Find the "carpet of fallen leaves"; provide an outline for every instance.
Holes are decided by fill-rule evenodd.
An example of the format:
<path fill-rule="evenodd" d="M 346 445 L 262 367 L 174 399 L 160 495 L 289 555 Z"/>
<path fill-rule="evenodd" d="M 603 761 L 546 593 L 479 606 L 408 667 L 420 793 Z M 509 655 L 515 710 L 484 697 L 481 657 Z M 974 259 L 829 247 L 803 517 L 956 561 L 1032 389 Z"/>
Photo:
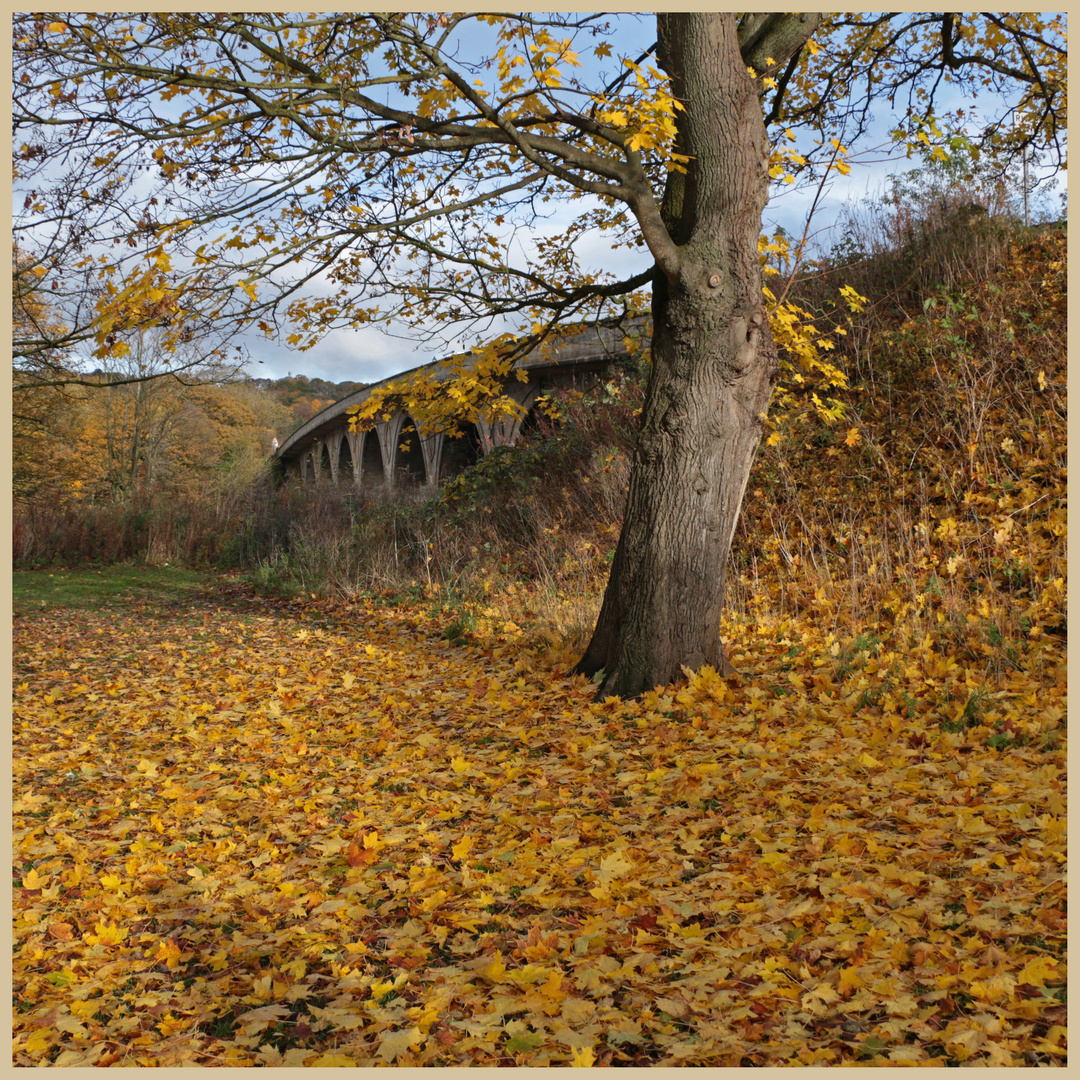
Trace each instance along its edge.
<path fill-rule="evenodd" d="M 592 702 L 593 686 L 565 675 L 567 660 L 508 624 L 485 641 L 450 645 L 428 612 L 355 603 L 346 610 L 245 599 L 224 589 L 183 610 L 102 617 L 61 609 L 16 621 L 14 730 L 15 1064 L 25 1065 L 659 1065 L 898 1064 L 1053 1065 L 1065 1062 L 1065 651 L 1049 642 L 997 692 L 976 701 L 972 674 L 929 643 L 904 651 L 788 625 L 729 627 L 730 650 L 743 680 L 698 673 L 686 685 L 633 702 Z"/>

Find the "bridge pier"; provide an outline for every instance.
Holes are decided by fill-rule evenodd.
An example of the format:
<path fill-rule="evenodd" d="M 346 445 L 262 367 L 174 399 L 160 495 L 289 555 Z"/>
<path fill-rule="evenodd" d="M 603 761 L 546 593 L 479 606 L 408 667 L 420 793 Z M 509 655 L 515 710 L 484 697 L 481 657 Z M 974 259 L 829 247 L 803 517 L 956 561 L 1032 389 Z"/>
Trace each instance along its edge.
<path fill-rule="evenodd" d="M 489 421 L 481 419 L 475 424 L 480 433 L 480 445 L 485 456 L 496 447 L 516 445 L 524 421 L 540 393 L 539 388 L 534 385 L 518 383 L 508 387 L 506 392 L 522 409 L 521 415 L 505 415 L 496 417 Z"/>
<path fill-rule="evenodd" d="M 331 438 L 329 441 L 324 441 L 323 448 L 323 455 L 330 474 L 330 480 L 332 485 L 336 486 L 337 480 L 340 449 L 340 439 Z M 326 471 L 321 469 L 320 474 Z"/>
<path fill-rule="evenodd" d="M 440 430 L 427 434 L 420 432 L 420 447 L 424 464 L 426 485 L 433 489 L 437 488 L 439 479 L 442 454 L 446 437 L 445 433 Z"/>
<path fill-rule="evenodd" d="M 535 387 L 523 387 L 515 397 L 527 414 L 476 420 L 459 437 L 439 430 L 427 432 L 406 413 L 399 411 L 388 421 L 379 421 L 369 431 L 332 433 L 328 439 L 317 439 L 309 450 L 294 458 L 289 471 L 300 476 L 301 483 L 318 485 L 328 480 L 335 487 L 345 484 L 364 492 L 379 488 L 398 490 L 408 487 L 436 489 L 440 482 L 456 474 L 496 448 L 515 445 L 521 433 L 525 419 L 539 392 Z"/>

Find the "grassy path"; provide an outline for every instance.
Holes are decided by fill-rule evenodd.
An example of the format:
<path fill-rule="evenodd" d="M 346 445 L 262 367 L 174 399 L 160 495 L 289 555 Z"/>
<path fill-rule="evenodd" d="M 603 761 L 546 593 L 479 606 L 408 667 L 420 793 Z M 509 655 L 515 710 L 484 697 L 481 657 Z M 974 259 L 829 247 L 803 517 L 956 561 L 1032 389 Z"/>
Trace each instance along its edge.
<path fill-rule="evenodd" d="M 682 688 L 631 702 L 591 703 L 591 687 L 516 627 L 453 646 L 429 610 L 272 603 L 229 583 L 176 575 L 159 582 L 16 581 L 14 722 L 15 1064 L 449 1065 L 912 1063 L 1062 1064 L 1065 1051 L 1064 659 L 1051 652 L 996 689 L 931 647 L 902 652 L 863 633 L 843 642 L 790 628 L 731 627 L 742 683 L 703 672 Z"/>

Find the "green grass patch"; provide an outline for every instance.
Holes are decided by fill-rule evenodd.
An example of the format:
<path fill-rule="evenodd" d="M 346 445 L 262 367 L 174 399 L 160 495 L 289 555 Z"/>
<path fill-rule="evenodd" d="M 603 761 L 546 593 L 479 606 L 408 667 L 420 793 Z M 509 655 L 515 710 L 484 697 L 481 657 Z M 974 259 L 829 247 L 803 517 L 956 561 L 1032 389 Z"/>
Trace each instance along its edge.
<path fill-rule="evenodd" d="M 61 607 L 95 611 L 108 611 L 152 604 L 168 604 L 193 599 L 199 590 L 211 585 L 211 575 L 180 567 L 119 564 L 99 568 L 26 570 L 13 572 L 13 592 L 14 614 L 24 616 Z"/>

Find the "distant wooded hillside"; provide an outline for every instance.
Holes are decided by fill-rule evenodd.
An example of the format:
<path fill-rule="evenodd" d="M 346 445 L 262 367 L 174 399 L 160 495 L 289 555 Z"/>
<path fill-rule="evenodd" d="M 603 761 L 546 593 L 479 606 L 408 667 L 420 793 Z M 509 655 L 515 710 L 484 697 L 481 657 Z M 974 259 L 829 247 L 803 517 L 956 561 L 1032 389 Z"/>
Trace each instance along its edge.
<path fill-rule="evenodd" d="M 253 386 L 265 392 L 290 411 L 295 420 L 294 427 L 304 423 L 327 405 L 347 395 L 364 388 L 367 384 L 362 382 L 346 381 L 335 383 L 319 378 L 310 378 L 302 374 L 290 375 L 276 380 L 262 378 L 250 380 Z M 286 431 L 278 434 L 279 439 L 290 433 Z"/>

